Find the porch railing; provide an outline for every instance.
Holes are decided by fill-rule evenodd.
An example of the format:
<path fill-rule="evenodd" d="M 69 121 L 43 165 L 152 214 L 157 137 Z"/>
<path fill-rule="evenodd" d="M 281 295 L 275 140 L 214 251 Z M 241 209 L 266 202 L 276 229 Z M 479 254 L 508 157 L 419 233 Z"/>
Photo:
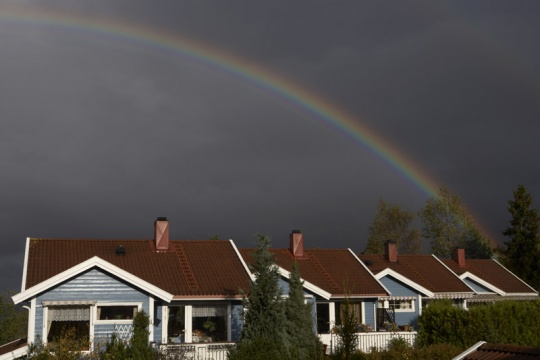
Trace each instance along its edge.
<path fill-rule="evenodd" d="M 413 331 L 393 332 L 375 332 L 357 333 L 356 335 L 358 339 L 358 346 L 357 348 L 363 352 L 368 353 L 375 349 L 382 350 L 387 349 L 392 339 L 402 339 L 412 346 L 416 345 L 417 332 Z M 327 354 L 332 353 L 339 345 L 339 337 L 334 334 L 319 334 L 320 339 L 326 347 Z"/>
<path fill-rule="evenodd" d="M 227 353 L 229 348 L 236 345 L 233 343 L 207 343 L 201 344 L 194 343 L 190 344 L 171 344 L 163 345 L 160 350 L 167 360 L 227 360 Z"/>

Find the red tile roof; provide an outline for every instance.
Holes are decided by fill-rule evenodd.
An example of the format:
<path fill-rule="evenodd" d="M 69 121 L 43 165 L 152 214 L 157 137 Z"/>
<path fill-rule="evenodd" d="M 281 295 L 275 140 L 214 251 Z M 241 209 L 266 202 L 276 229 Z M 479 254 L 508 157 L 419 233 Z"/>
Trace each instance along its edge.
<path fill-rule="evenodd" d="M 302 278 L 312 284 L 330 293 L 335 297 L 342 297 L 347 294 L 351 296 L 387 296 L 389 295 L 376 279 L 366 269 L 348 249 L 304 249 L 304 256 L 300 259 L 295 260 L 289 249 L 269 249 L 274 257 L 277 265 L 290 272 L 295 261 L 298 263 L 299 271 Z M 255 249 L 240 249 L 241 254 L 245 261 L 248 265 L 253 262 L 252 255 Z"/>
<path fill-rule="evenodd" d="M 369 270 L 376 274 L 388 268 L 396 272 L 430 291 L 434 293 L 473 293 L 473 290 L 469 287 L 453 273 L 432 255 L 398 255 L 398 261 L 395 263 L 388 262 L 383 255 L 369 254 L 364 254 L 359 256 L 361 260 L 368 264 L 367 266 Z"/>
<path fill-rule="evenodd" d="M 536 293 L 531 288 L 496 261 L 489 259 L 466 259 L 465 263 L 465 267 L 460 267 L 454 260 L 448 259 L 444 259 L 443 262 L 453 271 L 457 274 L 461 275 L 466 272 L 470 272 L 472 274 L 493 285 L 506 293 Z"/>
<path fill-rule="evenodd" d="M 248 288 L 250 278 L 230 241 L 211 240 L 179 241 L 170 241 L 170 248 L 168 252 L 155 252 L 154 240 L 88 240 L 30 239 L 26 280 L 27 289 L 79 264 L 96 256 L 176 296 L 232 296 L 240 294 L 239 290 Z M 116 249 L 121 245 L 125 250 L 125 256 L 116 255 Z"/>
<path fill-rule="evenodd" d="M 517 360 L 540 359 L 540 348 L 536 347 L 497 344 L 485 343 L 476 349 L 476 350 L 459 359 L 468 360 L 497 360 L 501 359 L 508 360 Z"/>

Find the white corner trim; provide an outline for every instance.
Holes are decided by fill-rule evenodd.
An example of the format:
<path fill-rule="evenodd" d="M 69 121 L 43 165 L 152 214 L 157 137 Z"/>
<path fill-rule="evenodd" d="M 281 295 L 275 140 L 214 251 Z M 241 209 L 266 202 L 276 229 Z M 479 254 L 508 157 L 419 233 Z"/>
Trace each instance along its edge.
<path fill-rule="evenodd" d="M 463 279 L 468 278 L 491 290 L 499 295 L 504 296 L 508 295 L 504 291 L 498 288 L 490 283 L 471 273 L 467 271 L 459 276 L 461 280 L 465 280 Z M 475 291 L 475 293 L 479 293 L 477 292 Z"/>
<path fill-rule="evenodd" d="M 378 280 L 386 276 L 390 276 L 404 283 L 409 286 L 428 297 L 434 297 L 434 293 L 406 277 L 393 270 L 389 268 L 385 269 L 374 276 Z"/>
<path fill-rule="evenodd" d="M 329 300 L 332 294 L 309 282 L 301 278 L 302 283 L 303 281 L 303 286 L 304 288 L 309 290 L 322 297 L 326 300 Z M 285 277 L 290 280 L 290 278 L 291 273 L 290 272 L 278 266 L 277 266 L 279 273 L 280 271 L 281 276 Z"/>
<path fill-rule="evenodd" d="M 40 293 L 73 277 L 94 267 L 97 267 L 124 280 L 133 285 L 155 296 L 168 302 L 172 302 L 173 295 L 142 279 L 106 261 L 96 256 L 95 256 L 87 260 L 36 285 L 12 297 L 15 304 L 35 296 Z"/>
<path fill-rule="evenodd" d="M 476 294 L 476 291 L 470 286 L 459 276 L 453 271 L 436 256 L 433 254 L 430 255 L 433 257 L 449 271 L 449 272 L 455 276 L 460 279 L 460 281 L 464 283 L 472 292 Z"/>
<path fill-rule="evenodd" d="M 25 291 L 26 280 L 27 274 L 27 270 L 29 251 L 29 246 L 31 239 L 32 238 L 28 237 L 26 239 L 25 252 L 23 269 L 23 273 L 21 287 L 21 292 Z"/>
<path fill-rule="evenodd" d="M 391 295 L 391 292 L 380 282 L 380 278 L 377 278 L 373 272 L 371 272 L 360 258 L 349 248 L 348 249 L 348 250 L 354 257 L 366 270 L 380 285 L 386 292 L 389 295 Z"/>
<path fill-rule="evenodd" d="M 251 273 L 248 266 L 247 265 L 240 253 L 233 240 L 231 239 L 229 239 L 229 243 L 230 242 L 238 257 L 247 273 L 252 281 L 255 281 L 256 279 L 255 275 Z"/>

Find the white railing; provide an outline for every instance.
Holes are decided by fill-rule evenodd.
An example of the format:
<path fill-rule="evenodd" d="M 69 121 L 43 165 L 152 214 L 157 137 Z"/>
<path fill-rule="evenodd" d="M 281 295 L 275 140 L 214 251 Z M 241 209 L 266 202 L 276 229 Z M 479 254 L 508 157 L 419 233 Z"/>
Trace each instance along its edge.
<path fill-rule="evenodd" d="M 398 339 L 400 338 L 406 341 L 409 345 L 413 346 L 416 344 L 417 332 L 413 331 L 393 332 L 375 332 L 357 333 L 358 343 L 358 349 L 366 353 L 371 352 L 374 348 L 381 350 L 387 349 L 389 344 L 392 339 Z M 319 337 L 321 341 L 326 347 L 326 353 L 329 354 L 333 352 L 339 344 L 339 337 L 334 334 L 320 334 Z"/>
<path fill-rule="evenodd" d="M 162 346 L 160 350 L 165 355 L 166 359 L 177 360 L 227 360 L 227 353 L 229 348 L 235 345 L 234 343 L 205 343 L 201 344 L 195 343 L 189 344 L 170 344 Z"/>

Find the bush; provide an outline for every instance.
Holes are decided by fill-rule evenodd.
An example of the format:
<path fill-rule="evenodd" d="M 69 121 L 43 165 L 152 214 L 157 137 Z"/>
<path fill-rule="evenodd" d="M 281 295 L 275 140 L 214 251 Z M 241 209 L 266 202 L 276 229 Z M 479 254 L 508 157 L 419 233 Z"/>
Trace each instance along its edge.
<path fill-rule="evenodd" d="M 540 346 L 540 333 L 537 328 L 540 321 L 540 301 L 502 301 L 492 304 L 476 306 L 467 311 L 443 304 L 435 302 L 425 309 L 419 319 L 420 330 L 418 336 L 418 343 L 420 347 L 436 344 L 447 343 L 463 348 L 468 348 L 480 340 L 495 343 L 523 345 L 536 347 Z"/>

